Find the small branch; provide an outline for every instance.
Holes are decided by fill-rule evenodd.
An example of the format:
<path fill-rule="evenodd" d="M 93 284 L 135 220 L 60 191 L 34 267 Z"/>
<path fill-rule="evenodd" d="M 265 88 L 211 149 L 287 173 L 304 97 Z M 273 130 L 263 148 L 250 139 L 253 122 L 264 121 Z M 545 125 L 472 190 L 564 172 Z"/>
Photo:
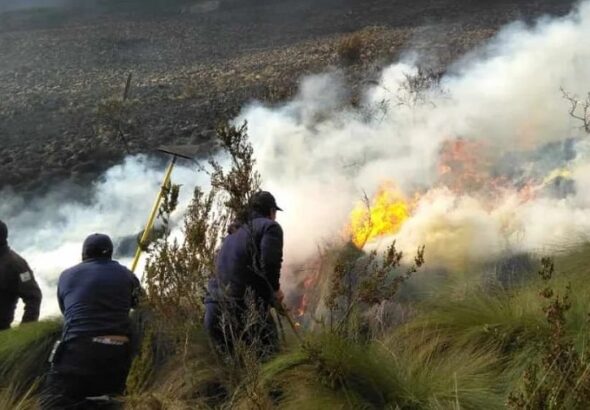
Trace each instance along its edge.
<path fill-rule="evenodd" d="M 562 88 L 561 89 L 564 98 L 569 101 L 570 105 L 569 115 L 573 118 L 580 121 L 582 124 L 581 128 L 587 133 L 590 134 L 590 91 L 584 101 L 580 100 L 574 95 L 570 94 Z"/>

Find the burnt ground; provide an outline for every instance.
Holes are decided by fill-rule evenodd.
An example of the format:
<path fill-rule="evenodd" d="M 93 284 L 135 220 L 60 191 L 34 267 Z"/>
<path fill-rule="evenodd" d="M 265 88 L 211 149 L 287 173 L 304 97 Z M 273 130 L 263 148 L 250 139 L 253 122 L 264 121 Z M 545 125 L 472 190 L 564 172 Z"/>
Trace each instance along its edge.
<path fill-rule="evenodd" d="M 86 181 L 122 159 L 126 153 L 150 152 L 160 144 L 207 143 L 210 139 L 216 124 L 234 116 L 244 104 L 255 98 L 276 104 L 295 93 L 298 78 L 342 66 L 353 88 L 359 79 L 369 77 L 408 49 L 418 50 L 434 67 L 443 67 L 491 36 L 503 25 L 516 19 L 531 20 L 543 14 L 562 15 L 568 12 L 574 2 L 567 0 L 488 1 L 484 0 L 64 0 L 43 1 L 44 7 L 34 7 L 37 0 L 4 0 L 0 7 L 0 189 L 10 186 L 23 193 L 59 180 Z M 339 46 L 344 38 L 354 32 L 362 39 L 361 55 L 353 61 L 343 61 Z M 120 103 L 129 72 L 133 75 L 126 103 Z"/>

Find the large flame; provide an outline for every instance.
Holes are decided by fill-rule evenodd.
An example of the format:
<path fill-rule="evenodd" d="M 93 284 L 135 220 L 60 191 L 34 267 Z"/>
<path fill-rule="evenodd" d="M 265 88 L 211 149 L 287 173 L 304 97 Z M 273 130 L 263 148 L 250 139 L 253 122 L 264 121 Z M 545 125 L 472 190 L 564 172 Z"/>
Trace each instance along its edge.
<path fill-rule="evenodd" d="M 410 204 L 392 181 L 387 181 L 381 185 L 378 191 L 372 201 L 359 202 L 350 214 L 350 226 L 351 238 L 353 242 L 357 247 L 362 248 L 369 241 L 377 237 L 398 232 L 405 220 L 409 219 L 411 208 Z"/>

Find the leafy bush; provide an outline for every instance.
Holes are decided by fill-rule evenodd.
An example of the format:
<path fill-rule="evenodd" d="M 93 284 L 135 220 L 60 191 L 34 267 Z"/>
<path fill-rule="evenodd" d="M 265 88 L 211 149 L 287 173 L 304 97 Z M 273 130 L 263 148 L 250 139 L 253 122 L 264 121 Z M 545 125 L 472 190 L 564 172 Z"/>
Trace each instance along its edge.
<path fill-rule="evenodd" d="M 540 362 L 530 364 L 523 376 L 520 389 L 511 393 L 508 401 L 509 407 L 516 409 L 556 409 L 560 408 L 577 409 L 586 408 L 590 398 L 590 362 L 585 351 L 578 352 L 573 342 L 566 336 L 566 314 L 572 308 L 571 297 L 572 290 L 569 284 L 565 287 L 565 292 L 560 296 L 549 284 L 555 273 L 554 262 L 548 258 L 542 260 L 543 269 L 538 273 L 546 285 L 538 294 L 548 303 L 542 308 L 550 331 L 545 338 L 538 341 L 543 353 Z"/>

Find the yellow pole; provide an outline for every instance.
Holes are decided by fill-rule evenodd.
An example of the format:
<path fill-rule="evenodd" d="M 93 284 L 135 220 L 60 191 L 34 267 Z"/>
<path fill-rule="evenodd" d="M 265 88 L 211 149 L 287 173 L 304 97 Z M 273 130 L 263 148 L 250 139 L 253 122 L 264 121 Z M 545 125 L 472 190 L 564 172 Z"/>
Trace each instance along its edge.
<path fill-rule="evenodd" d="M 136 268 L 140 258 L 142 251 L 143 244 L 147 241 L 152 230 L 155 220 L 157 216 L 161 201 L 163 197 L 164 193 L 168 186 L 170 181 L 172 171 L 177 159 L 174 155 L 167 169 L 159 192 L 154 203 L 149 217 L 137 248 L 131 268 L 131 271 L 134 272 Z"/>

